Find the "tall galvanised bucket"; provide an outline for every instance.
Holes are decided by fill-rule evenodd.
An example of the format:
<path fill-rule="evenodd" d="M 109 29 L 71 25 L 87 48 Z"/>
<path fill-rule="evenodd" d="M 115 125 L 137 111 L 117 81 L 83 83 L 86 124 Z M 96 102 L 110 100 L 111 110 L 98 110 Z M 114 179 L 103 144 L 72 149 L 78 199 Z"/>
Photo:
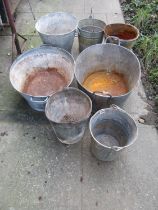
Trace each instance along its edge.
<path fill-rule="evenodd" d="M 91 151 L 96 158 L 103 161 L 111 161 L 117 159 L 122 150 L 132 145 L 135 141 L 137 137 L 137 127 L 135 122 L 130 115 L 126 113 L 126 112 L 115 105 L 112 105 L 112 107 L 105 109 L 99 110 L 96 114 L 91 117 L 89 125 L 90 132 L 92 137 L 91 140 Z"/>
<path fill-rule="evenodd" d="M 80 52 L 84 50 L 86 48 L 92 45 L 99 44 L 97 43 L 102 43 L 104 33 L 105 23 L 102 21 L 97 19 L 89 18 L 87 19 L 83 19 L 79 21 L 78 26 L 78 32 L 79 46 L 79 50 Z"/>
<path fill-rule="evenodd" d="M 77 20 L 75 17 L 68 13 L 64 12 L 58 12 L 54 13 L 50 13 L 46 15 L 41 17 L 37 22 L 35 26 L 35 27 L 39 34 L 44 44 L 49 44 L 56 47 L 63 48 L 68 51 L 70 52 L 71 51 L 74 39 L 77 26 Z"/>

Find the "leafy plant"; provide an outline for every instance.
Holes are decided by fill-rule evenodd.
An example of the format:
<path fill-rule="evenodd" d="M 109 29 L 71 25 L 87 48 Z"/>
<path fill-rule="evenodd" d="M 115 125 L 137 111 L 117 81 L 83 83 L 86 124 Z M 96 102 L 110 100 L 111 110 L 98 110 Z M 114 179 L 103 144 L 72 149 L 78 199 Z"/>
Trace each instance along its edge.
<path fill-rule="evenodd" d="M 142 35 L 141 36 L 137 43 L 136 48 L 137 51 L 139 55 L 141 55 L 143 63 L 144 63 L 144 67 L 145 67 L 147 71 L 150 71 L 150 67 L 152 69 L 158 62 L 157 51 L 158 53 L 158 33 L 156 33 L 152 36 L 148 36 Z"/>
<path fill-rule="evenodd" d="M 123 5 L 123 9 L 126 19 L 132 24 L 136 26 L 140 31 L 140 37 L 135 46 L 134 49 L 141 59 L 143 64 L 143 69 L 147 72 L 148 78 L 156 92 L 156 97 L 154 98 L 158 98 L 158 0 L 131 0 L 129 4 L 125 3 Z"/>
<path fill-rule="evenodd" d="M 156 69 L 152 69 L 149 74 L 149 78 L 152 83 L 154 83 L 154 85 L 158 85 L 158 68 L 154 68 Z"/>

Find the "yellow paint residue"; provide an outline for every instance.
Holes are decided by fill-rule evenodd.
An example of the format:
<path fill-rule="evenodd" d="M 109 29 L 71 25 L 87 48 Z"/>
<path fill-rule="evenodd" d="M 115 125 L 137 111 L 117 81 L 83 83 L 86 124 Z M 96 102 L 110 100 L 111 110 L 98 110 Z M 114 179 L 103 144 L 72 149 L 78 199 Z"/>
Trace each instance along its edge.
<path fill-rule="evenodd" d="M 117 96 L 122 95 L 128 92 L 128 88 L 127 83 L 125 79 L 123 74 L 116 72 L 117 71 L 108 72 L 104 70 L 100 70 L 100 71 L 95 72 L 87 76 L 83 83 L 83 86 L 88 90 L 92 92 L 96 92 L 97 91 L 102 92 L 106 92 L 112 95 L 113 96 Z"/>

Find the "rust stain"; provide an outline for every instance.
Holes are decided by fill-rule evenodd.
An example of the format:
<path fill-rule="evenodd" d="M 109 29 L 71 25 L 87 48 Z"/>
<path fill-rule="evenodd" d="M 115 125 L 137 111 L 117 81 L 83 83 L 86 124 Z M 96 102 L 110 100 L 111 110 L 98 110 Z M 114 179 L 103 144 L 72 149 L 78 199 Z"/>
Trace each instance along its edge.
<path fill-rule="evenodd" d="M 67 82 L 64 76 L 59 73 L 58 69 L 54 68 L 49 68 L 47 69 L 42 69 L 33 71 L 27 78 L 24 84 L 22 92 L 26 93 L 30 95 L 37 96 L 47 96 L 54 92 L 55 92 L 63 88 L 67 85 Z"/>

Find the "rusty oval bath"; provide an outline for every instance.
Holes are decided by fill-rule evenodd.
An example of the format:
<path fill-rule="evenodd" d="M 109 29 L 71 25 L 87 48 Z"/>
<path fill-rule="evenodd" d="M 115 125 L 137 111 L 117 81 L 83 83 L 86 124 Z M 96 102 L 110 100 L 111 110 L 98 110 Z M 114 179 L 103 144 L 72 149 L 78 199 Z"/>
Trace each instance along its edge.
<path fill-rule="evenodd" d="M 74 68 L 75 62 L 71 54 L 66 51 L 63 49 L 54 47 L 47 45 L 42 45 L 41 47 L 35 48 L 25 52 L 16 59 L 13 63 L 10 69 L 10 81 L 14 89 L 20 93 L 25 99 L 30 106 L 32 108 L 37 111 L 44 111 L 46 102 L 49 96 L 49 95 L 46 96 L 40 95 L 37 96 L 25 93 L 23 90 L 24 85 L 27 78 L 34 70 L 39 71 L 40 71 L 41 68 L 46 70 L 49 68 L 57 68 L 67 81 L 66 87 L 70 85 L 71 85 L 72 82 L 74 78 Z"/>

